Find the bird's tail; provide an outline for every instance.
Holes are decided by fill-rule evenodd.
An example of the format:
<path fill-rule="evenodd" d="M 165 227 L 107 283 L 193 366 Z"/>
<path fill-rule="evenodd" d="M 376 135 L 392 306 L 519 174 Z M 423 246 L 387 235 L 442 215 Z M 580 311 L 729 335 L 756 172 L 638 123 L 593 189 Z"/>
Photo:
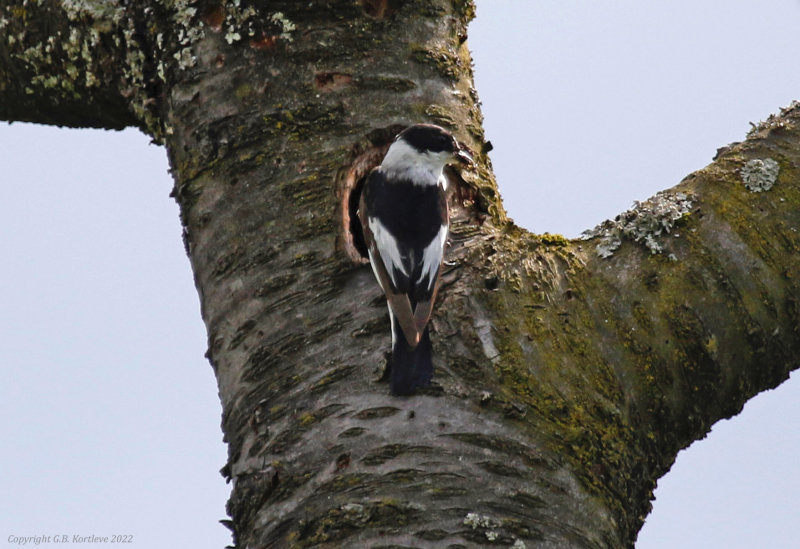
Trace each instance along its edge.
<path fill-rule="evenodd" d="M 433 375 L 432 348 L 428 327 L 426 326 L 417 347 L 413 349 L 409 346 L 397 322 L 392 322 L 393 340 L 390 380 L 390 388 L 392 393 L 396 395 L 409 395 L 414 393 L 417 388 L 426 387 L 430 384 Z"/>

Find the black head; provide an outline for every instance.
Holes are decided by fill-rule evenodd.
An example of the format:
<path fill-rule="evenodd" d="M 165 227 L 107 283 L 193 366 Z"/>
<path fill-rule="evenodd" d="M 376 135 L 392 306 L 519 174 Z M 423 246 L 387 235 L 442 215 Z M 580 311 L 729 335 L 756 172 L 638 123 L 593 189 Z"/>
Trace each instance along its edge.
<path fill-rule="evenodd" d="M 455 154 L 461 149 L 453 136 L 448 132 L 439 126 L 428 124 L 416 124 L 405 129 L 397 136 L 397 140 L 401 139 L 421 153 L 428 152 L 436 153 L 445 152 Z"/>

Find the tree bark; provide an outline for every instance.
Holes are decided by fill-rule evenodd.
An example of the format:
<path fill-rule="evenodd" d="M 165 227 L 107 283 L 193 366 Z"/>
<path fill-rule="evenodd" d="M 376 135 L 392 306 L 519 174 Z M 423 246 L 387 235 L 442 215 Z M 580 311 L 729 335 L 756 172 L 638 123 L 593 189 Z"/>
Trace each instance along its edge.
<path fill-rule="evenodd" d="M 208 355 L 218 380 L 229 459 L 223 471 L 233 485 L 228 507 L 236 547 L 458 547 L 484 545 L 543 547 L 630 547 L 648 511 L 656 480 L 669 469 L 678 451 L 706 434 L 715 421 L 737 414 L 749 398 L 784 381 L 800 357 L 800 234 L 800 108 L 796 103 L 753 130 L 747 140 L 721 149 L 714 163 L 580 240 L 527 233 L 506 218 L 489 165 L 465 32 L 474 9 L 468 0 L 409 1 L 381 0 L 261 3 L 65 1 L 0 2 L 0 118 L 109 129 L 136 125 L 167 146 L 190 259 L 209 336 Z M 401 127 L 424 120 L 445 126 L 476 153 L 479 170 L 451 176 L 451 232 L 443 285 L 432 322 L 437 388 L 409 398 L 391 397 L 380 377 L 389 347 L 389 324 L 384 299 L 360 251 L 358 228 L 352 222 L 360 182 Z"/>

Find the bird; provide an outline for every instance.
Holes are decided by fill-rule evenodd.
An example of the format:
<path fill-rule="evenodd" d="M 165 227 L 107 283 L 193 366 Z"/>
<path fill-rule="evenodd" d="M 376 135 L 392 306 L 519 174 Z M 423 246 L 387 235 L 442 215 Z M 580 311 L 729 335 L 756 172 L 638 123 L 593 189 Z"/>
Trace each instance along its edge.
<path fill-rule="evenodd" d="M 446 193 L 447 181 L 443 171 L 445 165 L 455 163 L 465 166 L 475 165 L 472 157 L 447 130 L 433 124 L 415 124 L 401 131 L 389 147 L 381 163 L 370 171 L 365 180 L 359 204 L 358 214 L 372 270 L 386 297 L 390 316 L 392 343 L 389 379 L 391 392 L 396 395 L 411 395 L 419 388 L 429 386 L 433 375 L 432 348 L 428 325 L 439 288 L 441 269 L 449 226 L 449 217 Z"/>

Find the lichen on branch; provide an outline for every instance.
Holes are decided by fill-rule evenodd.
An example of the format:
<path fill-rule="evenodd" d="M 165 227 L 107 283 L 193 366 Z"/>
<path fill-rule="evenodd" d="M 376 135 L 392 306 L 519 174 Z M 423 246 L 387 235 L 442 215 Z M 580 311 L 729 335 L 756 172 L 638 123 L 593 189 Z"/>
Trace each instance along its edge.
<path fill-rule="evenodd" d="M 642 243 L 652 254 L 669 253 L 665 242 L 666 236 L 672 233 L 674 238 L 680 236 L 671 232 L 681 219 L 688 215 L 692 206 L 692 197 L 684 192 L 662 191 L 642 202 L 636 201 L 633 208 L 620 214 L 613 220 L 606 220 L 593 229 L 582 232 L 582 236 L 584 240 L 599 239 L 595 249 L 601 258 L 608 258 L 619 248 L 624 240 Z M 674 254 L 669 254 L 670 259 L 674 259 Z"/>

